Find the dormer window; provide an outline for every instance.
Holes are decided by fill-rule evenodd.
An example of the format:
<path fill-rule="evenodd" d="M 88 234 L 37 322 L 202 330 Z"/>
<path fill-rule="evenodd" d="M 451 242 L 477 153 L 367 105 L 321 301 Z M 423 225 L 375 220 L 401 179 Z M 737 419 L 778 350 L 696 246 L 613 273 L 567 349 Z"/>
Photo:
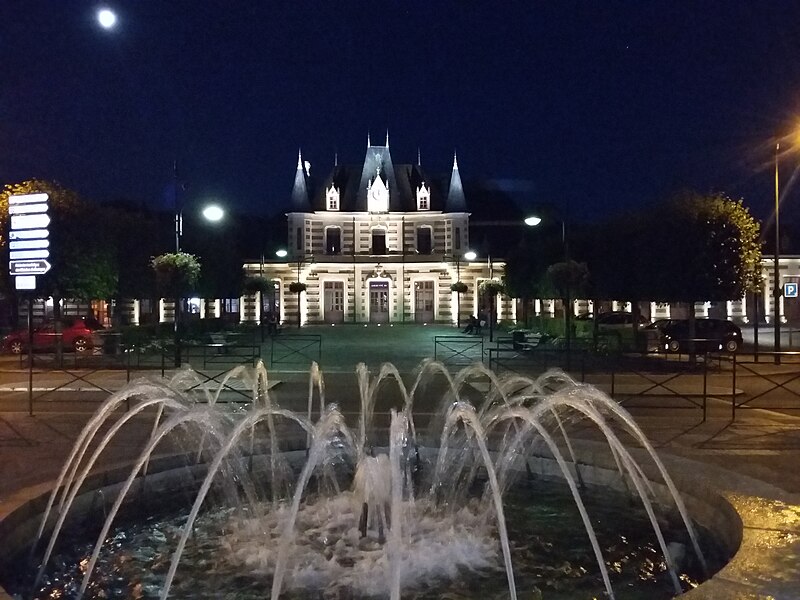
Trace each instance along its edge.
<path fill-rule="evenodd" d="M 430 210 L 430 191 L 423 182 L 421 186 L 416 190 L 417 204 L 417 210 Z"/>
<path fill-rule="evenodd" d="M 339 211 L 339 206 L 340 194 L 333 184 L 332 184 L 330 188 L 326 190 L 326 202 L 327 210 L 332 211 Z"/>

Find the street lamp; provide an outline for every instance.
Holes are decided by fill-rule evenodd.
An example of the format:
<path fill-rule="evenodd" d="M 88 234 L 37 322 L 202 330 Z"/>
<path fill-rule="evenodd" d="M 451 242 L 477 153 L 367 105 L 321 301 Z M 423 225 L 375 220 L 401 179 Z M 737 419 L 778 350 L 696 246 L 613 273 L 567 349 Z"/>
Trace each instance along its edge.
<path fill-rule="evenodd" d="M 565 347 L 567 354 L 567 368 L 569 368 L 571 345 L 571 339 L 572 313 L 569 274 L 568 275 L 564 292 L 565 337 Z M 561 238 L 564 263 L 569 269 L 570 257 L 568 239 L 566 233 L 566 219 L 556 217 L 553 219 L 561 224 Z M 525 219 L 525 223 L 530 226 L 536 226 L 543 222 L 541 217 L 531 215 Z"/>
<path fill-rule="evenodd" d="M 460 264 L 462 257 L 461 255 L 456 254 L 451 257 L 455 260 L 456 265 L 457 275 L 456 282 L 451 288 L 457 295 L 457 328 L 460 328 L 460 318 L 461 314 L 460 303 L 461 294 L 466 290 L 466 285 L 460 280 Z M 477 256 L 474 251 L 467 251 L 463 256 L 464 259 L 471 262 L 475 260 Z M 459 286 L 456 290 L 454 286 Z"/>
<path fill-rule="evenodd" d="M 297 296 L 297 325 L 298 329 L 301 328 L 301 295 L 304 290 L 305 292 L 306 286 L 300 280 L 301 271 L 302 265 L 306 263 L 306 262 L 313 262 L 313 254 L 309 259 L 309 261 L 303 256 L 297 256 L 297 262 L 296 281 L 289 285 L 291 291 L 296 292 Z M 276 255 L 280 258 L 284 258 L 288 256 L 288 251 L 285 249 L 280 249 L 276 251 Z"/>
<path fill-rule="evenodd" d="M 183 233 L 183 214 L 185 205 L 178 207 L 176 202 L 176 211 L 174 216 L 175 230 L 175 249 L 176 253 L 181 253 L 181 241 Z M 210 222 L 219 222 L 225 215 L 225 210 L 215 203 L 204 206 L 200 213 L 204 219 Z"/>
<path fill-rule="evenodd" d="M 775 228 L 773 278 L 773 315 L 775 364 L 780 364 L 781 361 L 779 353 L 781 349 L 781 329 L 779 305 L 780 296 L 781 292 L 779 284 L 780 235 L 780 217 L 779 172 L 778 160 L 780 147 L 780 143 L 778 142 L 775 149 Z"/>
<path fill-rule="evenodd" d="M 518 228 L 523 225 L 529 227 L 534 227 L 540 224 L 542 220 L 538 215 L 529 215 L 521 219 L 490 220 L 488 221 L 475 221 L 470 223 L 470 227 L 474 227 L 478 228 L 483 227 L 511 227 Z M 490 303 L 490 313 L 487 319 L 489 322 L 489 336 L 491 342 L 493 339 L 493 328 L 495 317 L 494 296 L 493 294 Z M 490 249 L 487 247 L 487 263 L 490 280 L 494 278 L 493 267 L 493 263 Z M 464 258 L 469 261 L 475 261 L 478 255 L 473 251 L 469 251 L 464 254 Z"/>
<path fill-rule="evenodd" d="M 174 309 L 173 326 L 175 349 L 174 363 L 176 367 L 180 367 L 181 362 L 180 333 L 179 329 L 180 321 L 182 299 L 180 293 L 176 293 L 176 297 L 174 300 Z M 175 196 L 175 212 L 174 216 L 175 232 L 175 250 L 176 254 L 181 254 L 181 242 L 183 231 L 183 212 L 186 205 L 178 203 L 178 196 L 176 187 Z M 213 222 L 219 222 L 224 216 L 224 210 L 219 206 L 215 204 L 205 206 L 202 210 L 201 213 L 206 220 Z"/>

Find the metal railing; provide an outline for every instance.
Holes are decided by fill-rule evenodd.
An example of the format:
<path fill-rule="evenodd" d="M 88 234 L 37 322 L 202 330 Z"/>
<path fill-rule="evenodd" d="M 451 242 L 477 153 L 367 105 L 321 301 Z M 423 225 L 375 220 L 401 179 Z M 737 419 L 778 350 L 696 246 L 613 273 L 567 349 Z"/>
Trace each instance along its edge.
<path fill-rule="evenodd" d="M 748 409 L 758 409 L 780 411 L 791 411 L 800 410 L 800 351 L 771 352 L 759 351 L 757 363 L 755 357 L 732 355 L 731 418 L 736 421 L 737 411 Z M 741 395 L 741 399 L 737 398 L 737 385 L 744 381 L 748 382 L 749 393 Z"/>
<path fill-rule="evenodd" d="M 313 362 L 321 363 L 322 336 L 318 334 L 300 334 L 282 333 L 271 338 L 270 361 L 271 365 L 288 364 L 309 364 Z"/>
<path fill-rule="evenodd" d="M 434 337 L 434 359 L 448 366 L 466 366 L 478 362 L 482 362 L 484 358 L 484 341 L 481 335 L 476 336 L 462 335 L 438 335 Z"/>
<path fill-rule="evenodd" d="M 703 422 L 707 419 L 709 395 L 715 391 L 720 396 L 726 396 L 729 390 L 725 384 L 711 389 L 710 374 L 711 367 L 719 358 L 706 353 L 699 356 L 695 363 L 679 360 L 664 361 L 664 357 L 654 357 L 650 360 L 621 356 L 608 364 L 612 366 L 609 395 L 627 409 L 643 409 L 700 410 Z"/>

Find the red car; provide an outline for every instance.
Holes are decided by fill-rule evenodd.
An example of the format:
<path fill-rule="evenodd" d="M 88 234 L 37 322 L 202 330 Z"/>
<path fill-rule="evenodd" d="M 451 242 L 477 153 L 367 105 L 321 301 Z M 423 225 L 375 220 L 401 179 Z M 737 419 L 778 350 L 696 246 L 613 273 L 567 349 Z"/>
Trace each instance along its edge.
<path fill-rule="evenodd" d="M 103 327 L 91 319 L 76 318 L 64 321 L 61 330 L 62 347 L 66 350 L 72 349 L 76 352 L 85 352 L 100 344 L 96 332 Z M 35 327 L 32 338 L 34 350 L 54 350 L 57 345 L 58 336 L 54 322 L 48 322 Z M 6 351 L 15 354 L 20 354 L 26 350 L 29 336 L 27 329 L 20 329 L 5 336 L 2 341 L 2 348 Z"/>

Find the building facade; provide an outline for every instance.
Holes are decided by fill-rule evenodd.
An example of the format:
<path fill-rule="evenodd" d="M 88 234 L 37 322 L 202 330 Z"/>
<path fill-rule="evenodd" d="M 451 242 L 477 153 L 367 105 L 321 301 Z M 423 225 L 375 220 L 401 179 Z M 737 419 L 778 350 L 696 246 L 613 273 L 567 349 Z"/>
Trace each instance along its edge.
<path fill-rule="evenodd" d="M 393 162 L 387 137 L 385 145 L 373 145 L 368 141 L 363 165 L 341 166 L 337 164 L 317 186 L 312 186 L 309 166 L 299 154 L 287 223 L 286 257 L 244 265 L 247 276 L 262 276 L 273 282 L 275 292 L 255 295 L 244 307 L 244 320 L 260 321 L 273 311 L 282 322 L 292 322 L 299 317 L 300 323 L 456 323 L 494 308 L 498 320 L 515 318 L 514 302 L 501 296 L 494 302 L 482 291 L 481 282 L 502 277 L 505 264 L 485 257 L 465 258 L 470 248 L 469 216 L 456 156 L 448 182 L 440 182 L 426 174 L 418 155 L 416 163 L 401 164 Z M 460 294 L 450 287 L 458 281 L 466 286 Z M 297 293 L 297 283 L 304 284 L 305 291 Z"/>

